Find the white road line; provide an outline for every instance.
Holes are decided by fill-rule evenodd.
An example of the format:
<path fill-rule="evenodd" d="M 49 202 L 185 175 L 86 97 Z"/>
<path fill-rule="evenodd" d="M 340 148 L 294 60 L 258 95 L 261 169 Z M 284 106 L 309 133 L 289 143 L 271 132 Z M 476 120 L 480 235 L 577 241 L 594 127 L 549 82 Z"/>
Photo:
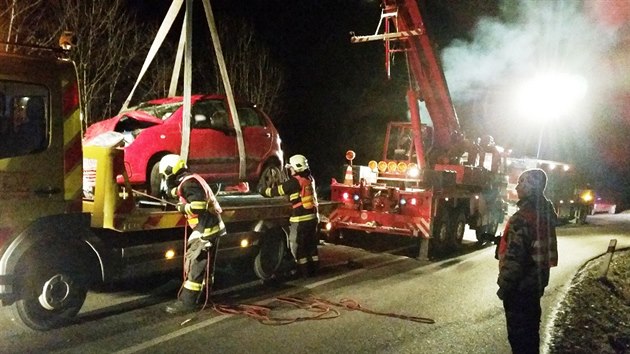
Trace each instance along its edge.
<path fill-rule="evenodd" d="M 234 315 L 220 315 L 198 323 L 155 338 L 124 349 L 116 352 L 118 354 L 130 354 L 138 352 L 160 344 L 173 339 L 229 318 Z M 258 305 L 266 305 L 274 301 L 277 296 L 290 296 L 303 291 L 304 288 L 311 289 L 345 278 L 357 275 L 372 269 L 378 268 L 404 260 L 410 257 L 398 256 L 393 259 L 348 272 L 332 278 L 326 279 L 310 284 L 305 285 L 297 289 L 290 290 L 281 295 L 274 296 L 274 298 L 262 300 L 253 304 Z M 359 258 L 358 260 L 376 257 L 378 254 Z M 225 290 L 221 292 L 226 292 Z"/>

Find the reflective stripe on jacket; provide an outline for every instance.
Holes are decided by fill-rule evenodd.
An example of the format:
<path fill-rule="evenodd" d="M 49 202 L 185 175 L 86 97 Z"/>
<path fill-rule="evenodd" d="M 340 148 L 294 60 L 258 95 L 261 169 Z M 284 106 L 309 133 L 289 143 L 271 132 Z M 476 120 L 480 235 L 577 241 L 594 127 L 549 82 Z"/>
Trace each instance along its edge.
<path fill-rule="evenodd" d="M 288 196 L 293 208 L 292 215 L 289 220 L 291 222 L 299 222 L 311 220 L 318 218 L 318 205 L 314 179 L 310 176 L 304 177 L 298 175 L 294 175 L 289 180 L 274 188 L 266 188 L 261 194 L 266 197 Z"/>
<path fill-rule="evenodd" d="M 198 175 L 194 174 L 188 174 L 183 177 L 180 182 L 177 191 L 180 203 L 184 205 L 184 213 L 191 228 L 201 233 L 203 238 L 207 239 L 213 236 L 219 236 L 225 233 L 225 225 L 220 216 L 222 210 L 212 191 L 205 180 Z"/>

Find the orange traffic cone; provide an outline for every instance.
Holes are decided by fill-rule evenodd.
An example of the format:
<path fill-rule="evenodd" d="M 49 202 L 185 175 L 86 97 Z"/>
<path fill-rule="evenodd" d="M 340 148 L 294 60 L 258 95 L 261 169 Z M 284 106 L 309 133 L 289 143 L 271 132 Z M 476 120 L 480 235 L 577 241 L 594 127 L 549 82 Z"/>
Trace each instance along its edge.
<path fill-rule="evenodd" d="M 353 174 L 352 167 L 353 166 L 349 165 L 348 166 L 345 173 L 344 184 L 350 186 L 354 185 L 353 184 Z"/>

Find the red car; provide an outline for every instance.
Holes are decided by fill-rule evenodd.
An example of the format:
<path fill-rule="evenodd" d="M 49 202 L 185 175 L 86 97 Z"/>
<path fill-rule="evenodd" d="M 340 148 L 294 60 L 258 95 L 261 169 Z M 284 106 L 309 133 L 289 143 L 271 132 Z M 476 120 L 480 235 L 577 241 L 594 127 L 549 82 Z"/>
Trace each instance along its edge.
<path fill-rule="evenodd" d="M 190 143 L 188 161 L 189 168 L 202 176 L 211 183 L 235 184 L 242 181 L 248 181 L 253 188 L 260 184 L 266 186 L 279 180 L 282 172 L 283 153 L 281 149 L 281 140 L 276 129 L 267 115 L 252 104 L 247 102 L 237 101 L 236 104 L 243 137 L 246 159 L 246 178 L 239 179 L 239 157 L 236 132 L 228 113 L 226 96 L 221 95 L 192 95 Z M 125 164 L 131 185 L 147 188 L 150 193 L 155 195 L 159 194 L 160 178 L 158 172 L 158 163 L 165 154 L 179 153 L 181 148 L 183 97 L 171 97 L 144 102 L 112 118 L 93 124 L 88 128 L 84 137 L 86 141 L 105 133 L 114 131 L 123 134 L 125 143 Z M 123 183 L 122 176 L 118 176 L 118 182 Z"/>

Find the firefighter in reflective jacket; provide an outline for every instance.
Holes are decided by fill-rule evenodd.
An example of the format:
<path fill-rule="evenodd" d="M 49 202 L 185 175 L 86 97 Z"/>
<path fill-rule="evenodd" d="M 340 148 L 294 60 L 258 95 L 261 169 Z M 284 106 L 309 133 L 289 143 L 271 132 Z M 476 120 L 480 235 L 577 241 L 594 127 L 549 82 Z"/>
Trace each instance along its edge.
<path fill-rule="evenodd" d="M 292 178 L 276 187 L 270 187 L 260 191 L 264 197 L 288 196 L 293 208 L 292 215 L 289 219 L 290 223 L 289 246 L 297 264 L 298 270 L 303 277 L 313 276 L 317 272 L 319 265 L 318 251 L 317 247 L 319 242 L 316 231 L 319 220 L 318 213 L 318 205 L 314 179 L 309 168 L 307 160 L 303 155 L 295 155 L 289 158 L 289 163 L 286 167 L 291 173 Z"/>
<path fill-rule="evenodd" d="M 171 314 L 178 314 L 190 312 L 197 308 L 197 302 L 201 294 L 204 281 L 207 292 L 213 281 L 214 268 L 219 242 L 219 237 L 226 234 L 225 226 L 220 215 L 222 211 L 212 191 L 205 180 L 198 175 L 189 172 L 184 160 L 178 155 L 171 154 L 163 157 L 159 164 L 159 171 L 165 183 L 166 193 L 169 197 L 178 198 L 177 209 L 186 216 L 188 225 L 192 228 L 192 232 L 188 238 L 184 266 L 185 279 L 178 297 L 178 301 L 166 307 L 165 311 Z"/>

